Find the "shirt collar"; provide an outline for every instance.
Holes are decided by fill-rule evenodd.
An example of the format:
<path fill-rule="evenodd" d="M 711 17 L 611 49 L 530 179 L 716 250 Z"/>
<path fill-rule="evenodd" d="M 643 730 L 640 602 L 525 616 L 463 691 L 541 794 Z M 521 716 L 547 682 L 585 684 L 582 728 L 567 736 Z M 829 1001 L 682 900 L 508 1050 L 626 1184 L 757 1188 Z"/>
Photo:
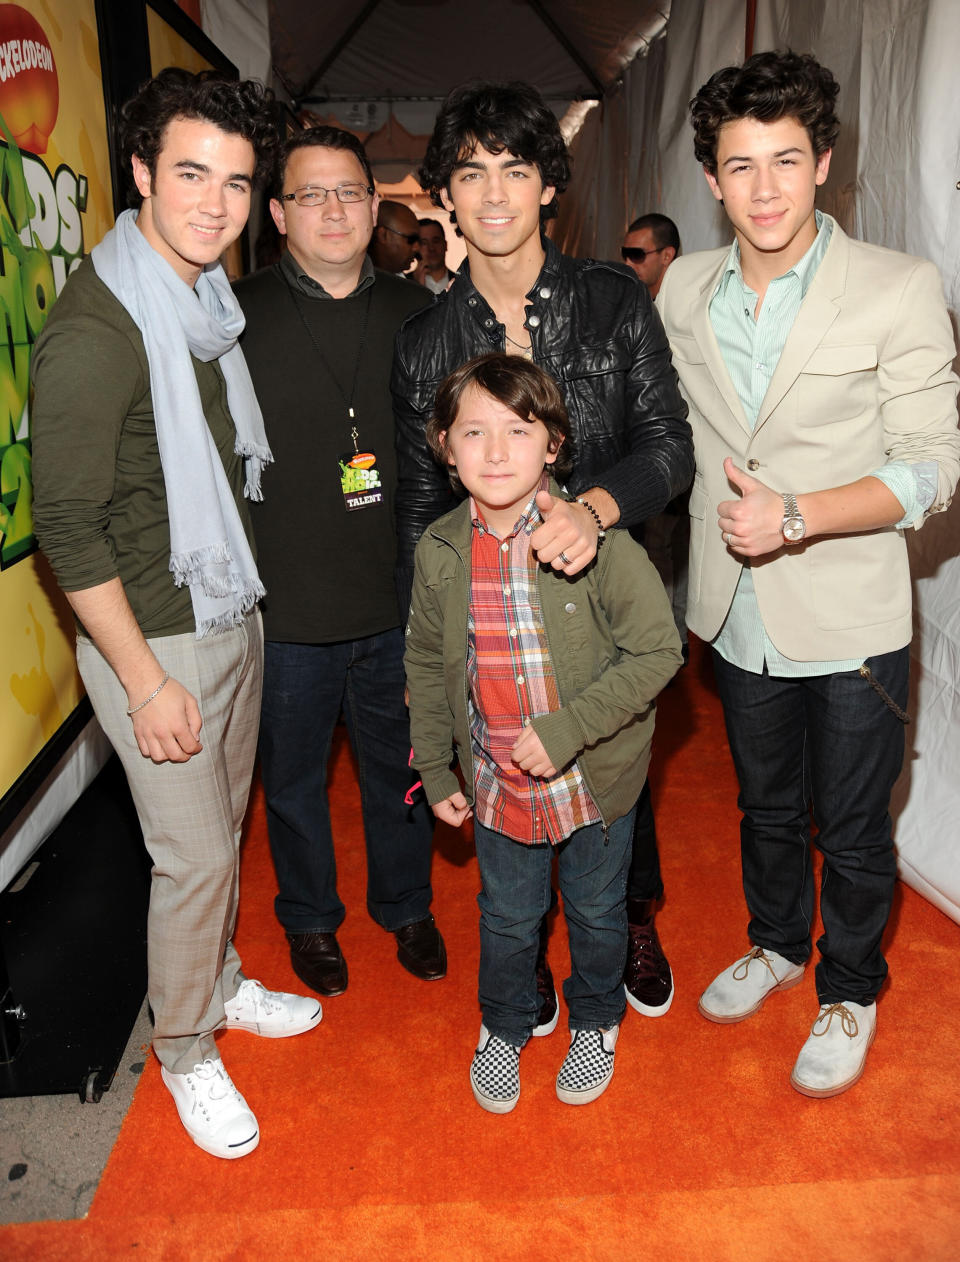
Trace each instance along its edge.
<path fill-rule="evenodd" d="M 288 248 L 284 253 L 279 263 L 280 268 L 288 282 L 306 297 L 333 300 L 331 296 L 322 285 L 304 272 Z M 375 281 L 375 270 L 369 255 L 365 255 L 363 261 L 357 286 L 347 297 L 351 297 L 366 290 Z"/>
<path fill-rule="evenodd" d="M 834 222 L 831 217 L 815 209 L 815 219 L 817 234 L 811 246 L 801 259 L 782 276 L 796 275 L 801 287 L 801 298 L 805 296 L 829 244 Z M 734 278 L 743 286 L 747 288 L 742 275 L 739 242 L 735 239 L 731 246 L 723 272 L 715 293 L 725 291 Z"/>
<path fill-rule="evenodd" d="M 533 298 L 541 287 L 559 273 L 563 256 L 559 249 L 551 239 L 541 233 L 541 243 L 545 253 L 545 260 L 536 281 L 526 297 Z M 450 273 L 463 281 L 461 293 L 468 296 L 468 290 L 486 301 L 474 285 L 470 273 L 469 260 L 466 256 L 455 274 Z"/>

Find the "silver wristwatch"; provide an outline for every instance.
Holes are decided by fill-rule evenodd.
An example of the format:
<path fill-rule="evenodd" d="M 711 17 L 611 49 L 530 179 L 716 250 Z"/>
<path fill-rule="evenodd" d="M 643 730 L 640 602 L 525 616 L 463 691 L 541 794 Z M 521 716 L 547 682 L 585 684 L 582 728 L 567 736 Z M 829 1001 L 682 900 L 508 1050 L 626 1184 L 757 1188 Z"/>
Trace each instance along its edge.
<path fill-rule="evenodd" d="M 784 513 L 781 525 L 781 532 L 785 543 L 789 545 L 799 543 L 804 539 L 806 532 L 806 523 L 799 510 L 795 494 L 783 493 Z"/>

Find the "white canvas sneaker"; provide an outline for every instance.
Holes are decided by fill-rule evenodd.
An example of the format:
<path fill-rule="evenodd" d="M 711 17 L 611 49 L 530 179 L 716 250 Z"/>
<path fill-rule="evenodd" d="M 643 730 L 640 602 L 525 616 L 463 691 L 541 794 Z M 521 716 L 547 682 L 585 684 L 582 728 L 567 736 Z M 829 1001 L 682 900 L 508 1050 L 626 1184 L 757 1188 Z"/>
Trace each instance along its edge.
<path fill-rule="evenodd" d="M 804 965 L 794 964 L 773 951 L 755 947 L 750 952 L 718 975 L 703 993 L 697 1006 L 702 1016 L 717 1023 L 732 1023 L 740 1021 L 757 1012 L 771 993 L 788 989 L 802 981 Z"/>
<path fill-rule="evenodd" d="M 322 1020 L 322 1006 L 315 997 L 304 997 L 288 993 L 268 991 L 259 981 L 244 979 L 235 996 L 224 1004 L 227 1029 L 237 1028 L 265 1037 L 277 1038 L 293 1036 L 314 1028 Z"/>
<path fill-rule="evenodd" d="M 171 1073 L 165 1067 L 161 1067 L 161 1078 L 173 1097 L 181 1122 L 195 1144 L 211 1155 L 226 1159 L 240 1158 L 253 1151 L 258 1146 L 259 1134 L 257 1122 L 243 1097 L 236 1088 L 219 1059 L 207 1059 L 195 1066 L 193 1072 L 182 1074 Z"/>
<path fill-rule="evenodd" d="M 811 1028 L 811 1032 L 801 1050 L 791 1075 L 790 1083 L 798 1091 L 813 1098 L 826 1098 L 843 1093 L 862 1076 L 868 1052 L 876 1033 L 876 1004 L 860 1005 L 846 1000 L 842 1003 L 821 1005 L 819 1013 Z"/>

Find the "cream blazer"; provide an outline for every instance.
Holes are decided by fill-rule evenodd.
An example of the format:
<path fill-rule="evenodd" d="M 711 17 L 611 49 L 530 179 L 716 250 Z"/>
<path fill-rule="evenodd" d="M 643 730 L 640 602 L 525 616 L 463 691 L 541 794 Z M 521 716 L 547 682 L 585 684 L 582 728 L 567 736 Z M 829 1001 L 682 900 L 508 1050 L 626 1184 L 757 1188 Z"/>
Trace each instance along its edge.
<path fill-rule="evenodd" d="M 724 546 L 717 524 L 717 504 L 736 495 L 722 470 L 725 455 L 774 490 L 799 494 L 839 486 L 865 476 L 891 460 L 936 462 L 939 489 L 931 512 L 947 508 L 960 474 L 956 379 L 951 367 L 956 351 L 938 272 L 930 262 L 852 240 L 834 223 L 830 244 L 797 315 L 752 431 L 726 367 L 709 319 L 708 304 L 723 273 L 728 249 L 679 257 L 667 271 L 657 299 L 690 415 L 697 468 L 690 501 L 691 529 L 687 624 L 707 642 L 718 633 L 731 604 L 743 563 Z M 912 638 L 911 593 L 906 545 L 901 531 L 891 527 L 867 533 L 819 537 L 753 561 L 752 574 L 764 626 L 779 651 L 796 661 L 821 661 L 875 655 L 903 647 Z"/>

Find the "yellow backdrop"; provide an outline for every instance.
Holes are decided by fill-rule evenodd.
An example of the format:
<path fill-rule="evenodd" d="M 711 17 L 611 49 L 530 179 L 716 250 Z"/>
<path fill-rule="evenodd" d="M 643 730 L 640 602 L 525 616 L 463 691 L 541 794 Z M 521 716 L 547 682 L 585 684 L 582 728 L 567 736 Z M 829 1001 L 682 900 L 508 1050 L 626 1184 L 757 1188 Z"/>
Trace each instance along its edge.
<path fill-rule="evenodd" d="M 112 199 L 94 0 L 23 0 L 22 4 L 0 4 L 0 302 L 6 328 L 0 342 L 0 739 L 0 797 L 7 791 L 72 711 L 83 693 L 74 665 L 72 617 L 35 548 L 31 512 L 32 496 L 28 369 L 31 347 L 70 271 L 113 224 Z"/>

